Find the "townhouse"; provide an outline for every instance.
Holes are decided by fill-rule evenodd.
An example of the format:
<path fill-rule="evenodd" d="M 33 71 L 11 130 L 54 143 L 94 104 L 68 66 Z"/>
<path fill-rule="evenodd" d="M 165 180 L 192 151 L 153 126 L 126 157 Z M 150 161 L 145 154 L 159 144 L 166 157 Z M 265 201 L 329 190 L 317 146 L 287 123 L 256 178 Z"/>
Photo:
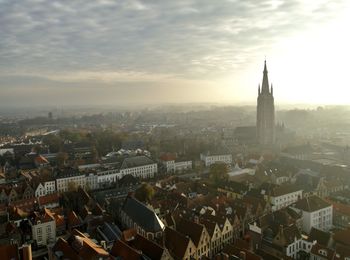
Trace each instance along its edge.
<path fill-rule="evenodd" d="M 137 156 L 133 157 L 125 158 L 121 166 L 120 171 L 120 178 L 125 175 L 130 174 L 134 176 L 134 177 L 145 178 L 151 178 L 155 176 L 155 175 L 158 171 L 157 163 L 145 156 Z"/>
<path fill-rule="evenodd" d="M 205 166 L 208 167 L 213 164 L 218 162 L 222 162 L 230 165 L 231 163 L 232 165 L 232 156 L 231 154 L 223 153 L 212 153 L 209 152 L 205 153 L 201 153 L 200 156 L 200 160 L 202 160 L 203 161 Z"/>
<path fill-rule="evenodd" d="M 313 195 L 302 199 L 296 202 L 293 207 L 302 214 L 302 231 L 309 233 L 312 227 L 322 230 L 327 231 L 331 229 L 333 225 L 333 206 L 329 203 L 317 196 Z"/>

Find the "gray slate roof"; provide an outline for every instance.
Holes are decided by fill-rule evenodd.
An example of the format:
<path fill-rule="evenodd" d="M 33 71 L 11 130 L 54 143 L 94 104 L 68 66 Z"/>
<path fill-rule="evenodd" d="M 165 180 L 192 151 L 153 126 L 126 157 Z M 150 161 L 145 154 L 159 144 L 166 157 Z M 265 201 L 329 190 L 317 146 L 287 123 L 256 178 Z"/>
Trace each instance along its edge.
<path fill-rule="evenodd" d="M 149 232 L 155 233 L 164 230 L 164 225 L 162 222 L 155 213 L 155 212 L 150 209 L 145 205 L 133 197 L 127 196 L 124 203 L 122 209 L 131 219 L 146 231 Z"/>
<path fill-rule="evenodd" d="M 131 157 L 127 158 L 124 160 L 122 165 L 121 168 L 122 169 L 137 167 L 152 164 L 156 163 L 149 158 L 145 156 L 134 156 L 136 157 Z"/>
<path fill-rule="evenodd" d="M 331 206 L 331 204 L 325 201 L 319 197 L 314 195 L 302 199 L 296 202 L 295 206 L 294 207 L 302 210 L 308 212 L 312 212 L 317 211 L 324 208 Z"/>

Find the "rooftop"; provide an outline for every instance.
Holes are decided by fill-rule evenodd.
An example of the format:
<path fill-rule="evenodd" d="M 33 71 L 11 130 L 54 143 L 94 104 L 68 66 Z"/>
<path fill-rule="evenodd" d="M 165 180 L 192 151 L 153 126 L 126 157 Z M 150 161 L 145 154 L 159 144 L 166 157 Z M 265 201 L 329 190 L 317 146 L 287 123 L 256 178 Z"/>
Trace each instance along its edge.
<path fill-rule="evenodd" d="M 317 196 L 313 195 L 302 199 L 296 202 L 296 203 L 294 206 L 294 207 L 307 212 L 312 212 L 316 211 L 332 206 L 332 205 L 324 200 Z"/>

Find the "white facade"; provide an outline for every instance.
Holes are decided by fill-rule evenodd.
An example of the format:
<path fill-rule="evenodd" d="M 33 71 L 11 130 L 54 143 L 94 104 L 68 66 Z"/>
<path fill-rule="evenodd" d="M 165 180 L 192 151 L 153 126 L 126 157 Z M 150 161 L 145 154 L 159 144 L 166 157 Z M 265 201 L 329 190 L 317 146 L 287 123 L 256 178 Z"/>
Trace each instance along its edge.
<path fill-rule="evenodd" d="M 120 175 L 119 169 L 113 169 L 111 170 L 101 171 L 97 173 L 97 183 L 99 186 L 105 183 L 109 183 L 116 182 L 118 178 L 120 178 L 121 173 Z"/>
<path fill-rule="evenodd" d="M 286 255 L 292 258 L 297 259 L 297 253 L 302 250 L 302 238 L 298 239 L 295 237 L 293 242 L 287 246 L 286 251 Z"/>
<path fill-rule="evenodd" d="M 96 174 L 90 173 L 85 176 L 86 178 L 86 185 L 89 189 L 93 190 L 98 188 L 98 176 Z"/>
<path fill-rule="evenodd" d="M 56 185 L 55 181 L 49 181 L 41 183 L 37 186 L 37 187 L 35 191 L 35 197 L 45 196 L 52 193 L 56 192 Z"/>
<path fill-rule="evenodd" d="M 270 198 L 270 202 L 272 206 L 272 211 L 276 211 L 283 208 L 288 206 L 296 202 L 300 199 L 302 198 L 302 190 L 298 190 L 290 193 L 284 194 L 277 196 L 271 196 Z"/>
<path fill-rule="evenodd" d="M 221 228 L 220 226 L 221 230 L 222 240 L 221 239 L 223 246 L 224 246 L 233 242 L 233 227 L 229 220 L 226 218 L 224 225 Z"/>
<path fill-rule="evenodd" d="M 329 231 L 332 227 L 333 219 L 333 207 L 331 204 L 331 206 L 312 212 L 303 211 L 302 214 L 302 219 L 303 223 L 302 227 L 303 231 L 308 233 L 310 232 L 312 227 L 325 231 Z"/>
<path fill-rule="evenodd" d="M 69 187 L 70 182 L 71 183 L 78 187 L 81 186 L 79 187 L 85 188 L 86 184 L 86 179 L 84 174 L 79 174 L 81 175 L 71 175 L 61 178 L 56 179 L 57 191 L 62 192 L 67 192 Z"/>
<path fill-rule="evenodd" d="M 155 163 L 151 164 L 149 164 L 135 167 L 125 168 L 120 170 L 120 177 L 130 174 L 134 176 L 134 177 L 147 178 L 152 178 L 157 172 L 157 164 Z"/>
<path fill-rule="evenodd" d="M 192 161 L 178 161 L 180 162 L 175 162 L 175 172 L 182 172 L 187 170 L 191 170 L 192 168 Z"/>
<path fill-rule="evenodd" d="M 163 163 L 166 168 L 167 173 L 174 173 L 175 171 L 175 160 L 166 160 L 168 161 L 163 161 Z"/>
<path fill-rule="evenodd" d="M 279 176 L 277 177 L 276 177 L 274 182 L 278 185 L 280 185 L 289 181 L 290 181 L 290 178 L 287 176 Z"/>
<path fill-rule="evenodd" d="M 203 162 L 204 161 L 206 167 L 208 167 L 213 164 L 217 162 L 222 162 L 228 164 L 232 164 L 232 155 L 230 154 L 212 155 L 202 154 L 201 153 L 200 158 Z"/>
<path fill-rule="evenodd" d="M 36 241 L 38 245 L 46 245 L 50 243 L 54 243 L 56 239 L 56 225 L 54 220 L 50 221 L 41 223 L 38 220 L 37 224 L 33 225 L 32 226 L 32 234 L 33 240 L 35 240 Z"/>
<path fill-rule="evenodd" d="M 192 168 L 192 161 L 180 161 L 176 162 L 175 160 L 167 160 L 169 161 L 164 161 L 163 163 L 166 168 L 167 173 L 183 172 L 187 170 L 191 170 Z"/>

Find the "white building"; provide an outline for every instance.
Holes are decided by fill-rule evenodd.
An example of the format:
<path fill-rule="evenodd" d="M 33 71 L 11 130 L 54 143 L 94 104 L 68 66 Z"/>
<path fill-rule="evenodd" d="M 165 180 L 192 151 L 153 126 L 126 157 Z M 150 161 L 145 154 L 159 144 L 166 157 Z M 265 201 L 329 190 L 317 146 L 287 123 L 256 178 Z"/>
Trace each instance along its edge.
<path fill-rule="evenodd" d="M 51 194 L 55 192 L 56 192 L 56 183 L 53 179 L 52 181 L 48 181 L 39 183 L 35 190 L 35 197 L 45 196 L 46 195 Z"/>
<path fill-rule="evenodd" d="M 230 154 L 210 154 L 209 152 L 205 154 L 200 154 L 200 158 L 203 162 L 204 161 L 205 166 L 208 167 L 213 164 L 217 162 L 222 162 L 228 164 L 232 164 L 232 155 Z"/>
<path fill-rule="evenodd" d="M 154 162 L 149 158 L 145 156 L 137 156 L 133 157 L 127 158 L 123 161 L 120 171 L 120 174 L 117 176 L 120 178 L 128 174 L 130 174 L 134 176 L 134 177 L 145 178 L 152 178 L 157 173 L 158 167 L 157 169 L 157 164 Z"/>
<path fill-rule="evenodd" d="M 36 213 L 34 217 L 30 219 L 30 224 L 32 228 L 32 236 L 33 240 L 35 240 L 38 245 L 47 245 L 51 243 L 54 243 L 56 239 L 56 226 L 55 219 L 52 213 L 48 209 L 44 209 L 44 214 L 40 215 L 39 213 Z"/>
<path fill-rule="evenodd" d="M 94 189 L 98 189 L 99 185 L 98 187 L 98 178 L 97 174 L 91 173 L 85 175 L 86 181 L 86 185 L 89 189 L 94 190 Z"/>
<path fill-rule="evenodd" d="M 60 176 L 56 179 L 56 183 L 57 191 L 62 192 L 66 192 L 69 190 L 69 186 L 72 185 L 79 187 L 85 188 L 86 184 L 86 179 L 85 174 L 78 173 L 76 174 L 69 174 L 61 176 Z"/>
<path fill-rule="evenodd" d="M 166 168 L 167 173 L 171 173 L 182 172 L 193 169 L 192 168 L 192 161 L 183 161 L 169 160 L 165 160 L 167 161 L 163 161 L 163 164 Z"/>
<path fill-rule="evenodd" d="M 104 184 L 107 183 L 111 183 L 116 182 L 119 177 L 120 179 L 120 170 L 117 168 L 113 169 L 111 169 L 102 171 L 98 171 L 97 174 L 97 183 L 99 187 Z"/>
<path fill-rule="evenodd" d="M 185 172 L 183 171 L 191 170 L 192 168 L 192 161 L 175 161 L 175 165 L 174 166 L 175 172 Z"/>
<path fill-rule="evenodd" d="M 333 206 L 329 203 L 317 196 L 310 196 L 298 201 L 293 207 L 294 208 L 302 213 L 302 231 L 309 233 L 312 227 L 325 231 L 329 231 L 332 227 L 333 219 Z"/>
<path fill-rule="evenodd" d="M 296 202 L 302 198 L 302 195 L 303 191 L 299 188 L 296 187 L 292 185 L 283 185 L 273 188 L 270 194 L 268 194 L 268 190 L 266 195 L 270 195 L 270 203 L 272 207 L 272 211 L 276 211 L 283 208 L 288 206 Z"/>

